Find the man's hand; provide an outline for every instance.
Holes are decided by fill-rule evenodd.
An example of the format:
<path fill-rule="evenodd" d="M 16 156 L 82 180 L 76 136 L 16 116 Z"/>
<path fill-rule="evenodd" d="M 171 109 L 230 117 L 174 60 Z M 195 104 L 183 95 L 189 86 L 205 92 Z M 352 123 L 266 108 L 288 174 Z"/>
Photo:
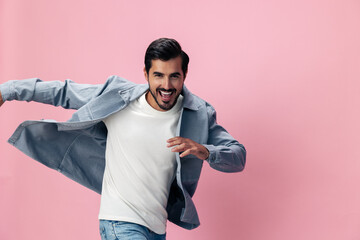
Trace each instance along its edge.
<path fill-rule="evenodd" d="M 0 91 L 0 107 L 4 102 Z"/>
<path fill-rule="evenodd" d="M 184 157 L 191 154 L 202 160 L 204 160 L 208 158 L 209 154 L 209 152 L 206 147 L 190 139 L 181 137 L 175 137 L 168 140 L 167 139 L 168 144 L 167 147 L 171 147 L 176 146 L 170 150 L 173 152 L 181 152 L 180 157 Z"/>

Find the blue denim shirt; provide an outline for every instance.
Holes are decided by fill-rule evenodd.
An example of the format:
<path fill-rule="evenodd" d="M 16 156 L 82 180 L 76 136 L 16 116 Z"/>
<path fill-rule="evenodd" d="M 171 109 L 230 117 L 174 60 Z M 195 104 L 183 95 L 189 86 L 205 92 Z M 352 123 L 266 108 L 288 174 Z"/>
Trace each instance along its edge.
<path fill-rule="evenodd" d="M 110 76 L 105 84 L 94 85 L 74 83 L 70 80 L 45 82 L 37 78 L 9 81 L 0 85 L 0 91 L 4 101 L 16 100 L 29 101 L 34 101 L 77 110 L 67 122 L 57 122 L 52 120 L 26 121 L 19 126 L 10 138 L 8 142 L 32 158 L 72 179 L 88 188 L 101 193 L 102 182 L 105 165 L 105 154 L 107 131 L 103 119 L 121 110 L 148 90 L 148 84 L 135 84 L 117 76 Z M 243 145 L 237 141 L 222 127 L 216 121 L 216 113 L 213 107 L 205 101 L 194 95 L 184 86 L 182 93 L 184 98 L 182 111 L 176 133 L 177 136 L 185 137 L 204 145 L 208 149 L 210 154 L 207 161 L 212 168 L 224 172 L 235 172 L 242 171 L 245 165 L 246 151 Z M 169 221 L 187 229 L 196 228 L 200 224 L 197 212 L 192 197 L 196 189 L 202 168 L 203 161 L 192 155 L 180 158 L 178 152 L 176 156 L 177 164 L 176 177 L 171 187 L 167 207 Z"/>

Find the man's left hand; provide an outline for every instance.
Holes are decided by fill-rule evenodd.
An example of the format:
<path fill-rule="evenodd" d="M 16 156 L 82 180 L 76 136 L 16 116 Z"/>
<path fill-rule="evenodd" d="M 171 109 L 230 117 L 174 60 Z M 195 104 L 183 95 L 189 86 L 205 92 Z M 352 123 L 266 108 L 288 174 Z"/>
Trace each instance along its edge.
<path fill-rule="evenodd" d="M 180 157 L 184 157 L 191 154 L 202 160 L 204 160 L 208 158 L 209 154 L 209 152 L 207 148 L 200 144 L 190 139 L 181 137 L 175 137 L 168 140 L 167 139 L 168 144 L 167 147 L 174 147 L 170 150 L 173 152 L 181 152 Z"/>

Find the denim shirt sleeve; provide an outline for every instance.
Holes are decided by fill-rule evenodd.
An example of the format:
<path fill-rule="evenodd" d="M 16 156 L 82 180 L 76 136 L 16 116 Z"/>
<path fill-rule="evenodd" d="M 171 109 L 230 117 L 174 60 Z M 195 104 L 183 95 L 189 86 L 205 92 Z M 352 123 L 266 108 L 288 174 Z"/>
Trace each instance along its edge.
<path fill-rule="evenodd" d="M 18 100 L 21 101 L 34 101 L 42 103 L 49 104 L 56 106 L 61 106 L 67 109 L 78 109 L 95 97 L 101 93 L 105 85 L 101 84 L 94 85 L 88 84 L 78 84 L 70 80 L 60 81 L 43 81 L 37 78 L 29 78 L 31 79 L 17 80 L 12 80 L 0 85 L 0 91 L 4 101 Z"/>
<path fill-rule="evenodd" d="M 236 140 L 221 126 L 217 124 L 216 117 L 216 112 L 212 106 L 208 106 L 209 124 L 209 132 L 208 143 L 203 145 L 208 149 L 210 154 L 207 160 L 206 160 L 212 168 L 224 172 L 238 172 L 243 170 L 245 166 L 246 158 L 246 151 L 243 145 Z"/>
<path fill-rule="evenodd" d="M 9 98 L 10 100 L 11 90 L 12 92 L 11 88 L 11 84 L 9 82 L 5 82 L 7 83 L 0 84 L 0 91 L 2 98 L 3 102 L 8 101 Z"/>

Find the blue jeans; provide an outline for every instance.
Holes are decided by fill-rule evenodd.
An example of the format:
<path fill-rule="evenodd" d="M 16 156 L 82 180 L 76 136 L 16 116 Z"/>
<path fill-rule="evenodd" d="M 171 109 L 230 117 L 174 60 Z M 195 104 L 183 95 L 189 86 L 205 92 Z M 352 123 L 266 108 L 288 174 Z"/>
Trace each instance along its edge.
<path fill-rule="evenodd" d="M 157 234 L 153 232 L 146 227 L 141 225 L 129 222 L 120 221 L 106 220 L 100 219 L 100 234 L 102 240 L 166 240 L 166 234 Z"/>

